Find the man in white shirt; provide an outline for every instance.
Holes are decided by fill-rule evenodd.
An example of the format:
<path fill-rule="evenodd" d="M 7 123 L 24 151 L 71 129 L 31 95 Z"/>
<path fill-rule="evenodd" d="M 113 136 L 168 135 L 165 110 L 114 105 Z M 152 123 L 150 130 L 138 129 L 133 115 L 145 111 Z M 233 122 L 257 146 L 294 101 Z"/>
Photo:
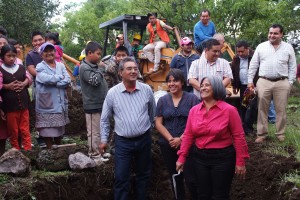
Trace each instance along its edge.
<path fill-rule="evenodd" d="M 223 80 L 223 84 L 225 87 L 229 85 L 231 81 L 232 77 L 233 78 L 231 69 L 229 63 L 225 59 L 219 58 L 221 51 L 221 47 L 219 42 L 215 39 L 210 39 L 205 42 L 205 53 L 198 59 L 192 62 L 191 66 L 189 70 L 188 79 L 189 83 L 194 89 L 194 93 L 200 100 L 200 81 L 205 77 L 212 75 L 220 76 Z"/>
<path fill-rule="evenodd" d="M 278 24 L 274 24 L 269 28 L 268 41 L 259 44 L 250 63 L 248 74 L 248 88 L 254 89 L 253 79 L 256 72 L 259 68 L 259 78 L 257 83 L 258 97 L 258 109 L 257 136 L 256 143 L 261 143 L 265 140 L 268 133 L 268 113 L 269 105 L 273 97 L 276 113 L 276 135 L 279 141 L 284 141 L 285 137 L 284 134 L 286 126 L 286 109 L 288 101 L 288 98 L 291 86 L 295 80 L 296 76 L 296 61 L 294 49 L 290 44 L 282 41 L 283 33 L 283 27 Z"/>

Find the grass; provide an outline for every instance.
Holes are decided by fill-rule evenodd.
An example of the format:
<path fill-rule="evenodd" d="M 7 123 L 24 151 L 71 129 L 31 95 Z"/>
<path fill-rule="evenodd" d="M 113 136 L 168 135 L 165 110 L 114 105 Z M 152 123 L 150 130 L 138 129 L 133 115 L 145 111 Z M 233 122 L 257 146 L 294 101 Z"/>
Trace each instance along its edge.
<path fill-rule="evenodd" d="M 9 182 L 10 178 L 10 176 L 6 174 L 0 174 L 0 185 L 3 184 L 5 184 Z"/>
<path fill-rule="evenodd" d="M 277 140 L 274 134 L 276 130 L 275 124 L 270 124 L 269 126 L 269 130 L 270 134 L 268 135 L 271 140 L 270 144 L 266 146 L 265 150 L 272 153 L 279 154 L 285 156 L 289 156 L 289 154 L 286 150 L 292 147 L 294 150 L 295 156 L 300 162 L 300 126 L 299 122 L 300 116 L 300 97 L 290 97 L 289 100 L 287 114 L 287 121 L 286 134 L 285 132 L 286 139 L 285 141 L 281 143 L 277 142 Z"/>
<path fill-rule="evenodd" d="M 300 116 L 300 86 L 297 82 L 293 88 L 294 96 L 289 97 L 287 112 L 287 125 L 285 135 L 285 142 L 278 142 L 275 136 L 276 129 L 275 124 L 269 124 L 269 132 L 268 136 L 270 139 L 266 146 L 264 146 L 264 150 L 273 154 L 278 154 L 286 157 L 292 155 L 300 162 L 300 122 L 299 124 Z M 285 183 L 289 182 L 294 183 L 296 188 L 300 188 L 300 172 L 296 170 L 283 175 L 281 179 L 281 183 Z"/>
<path fill-rule="evenodd" d="M 287 174 L 283 175 L 282 179 L 283 183 L 290 182 L 295 184 L 295 187 L 300 188 L 300 172 L 298 170 L 294 170 L 296 171 L 293 171 Z"/>
<path fill-rule="evenodd" d="M 43 178 L 50 178 L 62 176 L 68 176 L 72 174 L 72 172 L 70 171 L 64 171 L 54 172 L 39 170 L 35 170 L 31 172 L 32 176 L 32 177 Z"/>

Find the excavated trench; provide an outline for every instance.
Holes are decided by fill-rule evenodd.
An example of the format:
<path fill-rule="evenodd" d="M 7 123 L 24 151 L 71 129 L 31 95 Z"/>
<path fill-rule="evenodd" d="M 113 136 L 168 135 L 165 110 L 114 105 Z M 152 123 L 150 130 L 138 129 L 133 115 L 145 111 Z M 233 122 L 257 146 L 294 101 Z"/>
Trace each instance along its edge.
<path fill-rule="evenodd" d="M 113 158 L 110 161 L 99 167 L 89 170 L 78 172 L 66 172 L 48 175 L 42 175 L 39 173 L 33 173 L 28 177 L 24 178 L 12 177 L 7 181 L 0 179 L 0 199 L 33 199 L 44 200 L 70 199 L 74 200 L 93 199 L 109 200 L 113 198 L 114 166 Z M 231 195 L 231 200 L 285 200 L 283 199 L 292 200 L 300 199 L 300 191 L 296 189 L 293 183 L 282 183 L 281 178 L 283 175 L 294 170 L 300 171 L 300 164 L 294 157 L 294 150 L 290 148 L 285 149 L 290 156 L 286 157 L 275 155 L 262 151 L 262 147 L 253 143 L 253 138 L 247 138 L 251 158 L 247 163 L 247 175 L 245 180 L 240 180 L 234 179 L 232 186 Z M 171 190 L 171 186 L 167 172 L 161 156 L 159 147 L 156 143 L 157 137 L 157 133 L 153 132 L 152 158 L 153 162 L 151 181 L 149 189 L 149 199 L 154 200 L 168 200 L 174 199 Z M 81 106 L 81 98 L 79 94 L 73 92 L 72 97 L 70 100 L 69 113 L 72 123 L 66 128 L 70 138 L 71 136 L 85 130 L 84 117 Z M 134 191 L 132 189 L 130 199 L 134 199 L 133 195 Z M 134 185 L 134 177 L 132 177 L 132 184 Z M 85 138 L 83 133 L 82 138 Z"/>

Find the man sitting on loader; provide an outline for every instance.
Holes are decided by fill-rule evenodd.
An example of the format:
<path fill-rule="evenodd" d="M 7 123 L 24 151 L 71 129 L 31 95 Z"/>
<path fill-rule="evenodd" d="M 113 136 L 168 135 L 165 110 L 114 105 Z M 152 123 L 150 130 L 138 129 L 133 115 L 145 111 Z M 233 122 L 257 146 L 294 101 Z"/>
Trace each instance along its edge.
<path fill-rule="evenodd" d="M 149 19 L 149 22 L 147 26 L 147 33 L 149 36 L 149 44 L 146 45 L 143 49 L 144 53 L 150 62 L 154 62 L 154 67 L 153 71 L 157 71 L 159 67 L 160 63 L 161 53 L 161 49 L 166 47 L 170 40 L 168 34 L 164 29 L 173 30 L 174 28 L 165 24 L 164 22 L 156 18 L 158 14 L 154 13 L 150 13 L 147 15 Z M 153 53 L 153 49 L 154 51 L 154 56 Z"/>

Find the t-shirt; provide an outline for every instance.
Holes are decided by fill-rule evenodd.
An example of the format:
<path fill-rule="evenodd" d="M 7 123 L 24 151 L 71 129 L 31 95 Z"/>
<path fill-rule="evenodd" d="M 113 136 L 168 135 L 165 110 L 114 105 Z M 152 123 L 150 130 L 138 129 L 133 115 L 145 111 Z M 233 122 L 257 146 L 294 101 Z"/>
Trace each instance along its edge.
<path fill-rule="evenodd" d="M 43 61 L 43 60 L 40 54 L 37 52 L 33 50 L 31 50 L 26 56 L 25 62 L 26 64 L 26 68 L 28 68 L 28 66 L 33 65 L 36 67 L 36 65 Z"/>

